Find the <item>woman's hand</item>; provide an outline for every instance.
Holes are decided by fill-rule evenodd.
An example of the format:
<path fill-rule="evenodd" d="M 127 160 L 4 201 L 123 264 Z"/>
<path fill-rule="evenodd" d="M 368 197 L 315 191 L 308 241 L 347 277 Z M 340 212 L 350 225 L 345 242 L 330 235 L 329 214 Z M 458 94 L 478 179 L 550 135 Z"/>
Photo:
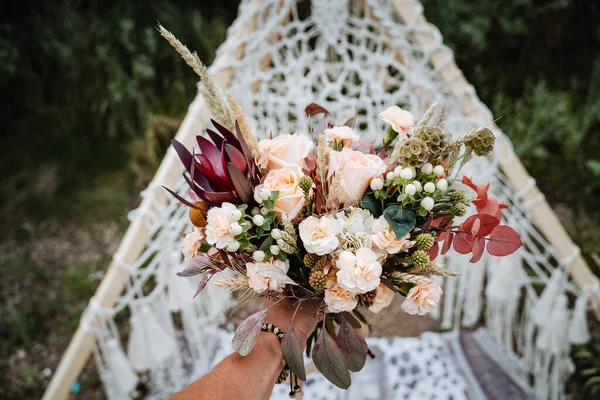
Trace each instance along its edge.
<path fill-rule="evenodd" d="M 305 347 L 307 339 L 315 328 L 318 321 L 317 317 L 318 309 L 314 301 L 293 302 L 286 298 L 279 301 L 275 300 L 265 299 L 264 308 L 271 307 L 267 313 L 264 322 L 278 326 L 285 333 L 288 329 L 293 318 L 293 326 L 301 345 Z"/>

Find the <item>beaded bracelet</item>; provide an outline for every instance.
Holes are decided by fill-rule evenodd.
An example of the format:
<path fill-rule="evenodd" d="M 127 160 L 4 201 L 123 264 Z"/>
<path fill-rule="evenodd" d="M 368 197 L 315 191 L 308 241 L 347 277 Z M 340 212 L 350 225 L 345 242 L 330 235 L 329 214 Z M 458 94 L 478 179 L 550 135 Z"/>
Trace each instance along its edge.
<path fill-rule="evenodd" d="M 269 332 L 275 334 L 280 342 L 283 338 L 285 334 L 280 328 L 274 325 L 269 323 L 270 324 L 262 324 L 261 331 L 265 332 Z M 289 398 L 295 398 L 296 395 L 301 389 L 298 383 L 298 379 L 292 372 L 290 380 L 290 389 Z M 286 363 L 278 378 L 276 382 L 278 384 L 283 382 L 290 376 L 291 370 Z M 293 380 L 295 384 L 292 383 Z"/>

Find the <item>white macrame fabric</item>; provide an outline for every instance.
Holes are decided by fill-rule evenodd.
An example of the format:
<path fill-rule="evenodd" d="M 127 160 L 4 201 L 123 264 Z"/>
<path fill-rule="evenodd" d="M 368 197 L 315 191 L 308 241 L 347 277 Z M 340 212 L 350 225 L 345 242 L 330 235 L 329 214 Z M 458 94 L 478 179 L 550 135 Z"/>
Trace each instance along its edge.
<path fill-rule="evenodd" d="M 453 61 L 452 52 L 443 45 L 441 33 L 433 26 L 417 24 L 423 8 L 416 0 L 399 1 L 400 6 L 417 9 L 414 20 L 400 21 L 395 16 L 391 0 L 350 1 L 346 0 L 244 0 L 211 69 L 212 74 L 233 73 L 229 88 L 241 103 L 250 120 L 253 131 L 259 136 L 307 131 L 317 123 L 304 115 L 304 109 L 311 101 L 325 106 L 341 124 L 357 111 L 357 126 L 363 135 L 378 136 L 386 129 L 377 114 L 390 105 L 397 105 L 410 110 L 418 119 L 432 102 L 446 104 L 449 114 L 448 131 L 460 134 L 475 126 L 491 126 L 494 117 L 478 99 L 470 85 L 457 97 L 453 96 L 439 74 L 443 65 L 434 68 L 429 61 L 432 53 L 442 51 L 448 63 Z M 589 294 L 578 291 L 568 279 L 568 268 L 572 258 L 559 260 L 554 250 L 530 222 L 529 211 L 536 201 L 521 202 L 527 190 L 516 193 L 498 167 L 500 159 L 479 158 L 463 173 L 475 176 L 478 183 L 491 182 L 492 194 L 511 207 L 504 215 L 507 223 L 519 232 L 525 245 L 518 253 L 506 258 L 484 257 L 479 264 L 469 264 L 468 257 L 450 253 L 443 258 L 449 267 L 462 275 L 440 282 L 444 287 L 444 298 L 437 314 L 444 329 L 453 330 L 475 326 L 483 320 L 491 336 L 498 342 L 540 399 L 559 399 L 564 397 L 564 383 L 570 371 L 569 342 L 582 343 L 589 337 L 585 320 Z M 121 265 L 129 275 L 126 289 L 114 307 L 101 310 L 92 299 L 88 311 L 96 319 L 86 327 L 97 334 L 98 344 L 94 354 L 109 399 L 120 399 L 131 390 L 131 374 L 114 372 L 130 370 L 124 361 L 130 360 L 131 368 L 148 370 L 151 375 L 153 397 L 164 398 L 186 385 L 190 379 L 217 360 L 207 348 L 215 339 L 213 327 L 223 322 L 231 296 L 210 285 L 194 301 L 189 300 L 195 286 L 187 280 L 174 278 L 175 273 L 183 268 L 180 252 L 182 233 L 191 229 L 185 209 L 172 199 L 167 206 L 155 206 L 151 212 L 132 212 L 131 218 L 142 218 L 151 230 L 146 249 L 132 265 Z M 389 342 L 370 339 L 388 354 L 415 354 L 410 339 L 395 339 Z M 208 122 L 208 112 L 198 97 L 188 111 L 198 121 Z M 477 118 L 464 117 L 460 105 L 466 98 L 477 107 Z M 437 390 L 435 399 L 453 393 L 458 400 L 463 383 Z M 391 376 L 398 391 L 406 394 L 408 386 L 399 373 Z M 551 331 L 572 319 L 575 323 L 572 331 L 555 334 Z M 418 379 L 417 385 L 428 392 L 435 386 L 424 384 L 434 375 Z M 429 38 L 427 47 L 421 47 L 414 38 L 415 33 Z M 130 330 L 129 344 L 120 343 L 121 333 Z M 502 132 L 496 131 L 498 140 L 511 144 Z M 575 314 L 571 312 L 572 298 L 578 298 Z M 385 371 L 394 372 L 385 355 Z M 432 334 L 425 337 L 432 342 L 442 339 Z M 161 188 L 150 186 L 141 196 Z M 183 180 L 175 188 L 183 192 Z"/>

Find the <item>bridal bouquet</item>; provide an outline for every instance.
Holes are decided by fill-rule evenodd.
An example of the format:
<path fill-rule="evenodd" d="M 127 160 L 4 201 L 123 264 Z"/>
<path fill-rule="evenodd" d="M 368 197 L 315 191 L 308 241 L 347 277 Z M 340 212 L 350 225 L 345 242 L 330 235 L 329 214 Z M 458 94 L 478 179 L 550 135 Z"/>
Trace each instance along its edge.
<path fill-rule="evenodd" d="M 422 315 L 434 310 L 443 292 L 430 276 L 449 277 L 456 274 L 435 260 L 451 248 L 477 262 L 485 251 L 494 256 L 505 256 L 517 250 L 522 244 L 515 230 L 501 223 L 501 209 L 508 207 L 488 195 L 489 184 L 475 184 L 469 177 L 458 177 L 459 168 L 475 156 L 487 156 L 492 150 L 496 139 L 488 128 L 476 128 L 454 139 L 444 131 L 444 108 L 434 104 L 415 125 L 412 114 L 396 106 L 389 107 L 378 116 L 388 127 L 382 132 L 383 144 L 361 140 L 355 128 L 356 116 L 337 126 L 326 109 L 313 103 L 306 108 L 306 113 L 319 121 L 311 132 L 285 133 L 257 141 L 233 96 L 226 99 L 209 77 L 203 64 L 161 26 L 161 31 L 203 79 L 202 93 L 215 118 L 206 136 L 196 136 L 198 152 L 192 152 L 175 140 L 173 145 L 183 164 L 189 189 L 187 199 L 169 190 L 181 203 L 190 207 L 189 216 L 195 229 L 185 235 L 183 252 L 188 265 L 180 276 L 201 275 L 198 294 L 219 271 L 230 270 L 229 275 L 214 280 L 217 285 L 234 290 L 241 289 L 274 299 L 290 298 L 296 308 L 304 307 L 309 301 L 316 302 L 321 321 L 308 340 L 307 349 L 319 371 L 335 385 L 346 389 L 350 384 L 350 371 L 360 371 L 366 360 L 369 348 L 360 333 L 361 326 L 367 323 L 362 310 L 378 313 L 389 305 L 396 293 L 404 298 L 401 308 L 407 313 Z M 249 354 L 261 329 L 267 309 L 249 316 L 238 328 L 233 339 L 234 348 L 242 355 Z M 282 350 L 288 366 L 299 379 L 306 380 L 301 347 L 291 322 L 282 338 Z"/>

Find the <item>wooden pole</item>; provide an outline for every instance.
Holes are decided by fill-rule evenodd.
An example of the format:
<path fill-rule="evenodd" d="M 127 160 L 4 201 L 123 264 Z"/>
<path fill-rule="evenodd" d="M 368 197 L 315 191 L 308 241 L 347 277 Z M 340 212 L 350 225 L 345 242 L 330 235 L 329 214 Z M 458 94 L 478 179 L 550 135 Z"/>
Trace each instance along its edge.
<path fill-rule="evenodd" d="M 517 193 L 523 193 L 522 199 L 527 205 L 528 201 L 533 205 L 530 209 L 532 221 L 554 248 L 560 260 L 568 263 L 567 267 L 575 284 L 582 289 L 586 287 L 595 285 L 599 280 L 593 273 L 553 211 L 537 187 L 531 184 L 532 179 L 514 152 L 507 137 L 503 136 L 497 143 L 497 155 L 501 161 L 499 165 L 502 171 L 509 179 Z M 468 95 L 472 87 L 466 79 L 456 64 L 451 54 L 439 48 L 439 44 L 434 36 L 424 33 L 430 25 L 422 13 L 422 7 L 413 0 L 393 0 L 392 5 L 399 18 L 408 25 L 424 29 L 420 32 L 415 30 L 413 35 L 418 44 L 425 48 L 438 48 L 431 53 L 429 61 L 452 93 L 457 98 L 464 114 L 469 117 L 476 119 L 481 118 L 481 110 L 491 114 L 489 110 L 474 93 Z M 500 130 L 496 124 L 492 122 L 490 128 L 496 131 Z M 595 307 L 596 316 L 600 320 L 600 307 Z M 600 304 L 600 294 L 598 294 L 596 304 Z"/>

